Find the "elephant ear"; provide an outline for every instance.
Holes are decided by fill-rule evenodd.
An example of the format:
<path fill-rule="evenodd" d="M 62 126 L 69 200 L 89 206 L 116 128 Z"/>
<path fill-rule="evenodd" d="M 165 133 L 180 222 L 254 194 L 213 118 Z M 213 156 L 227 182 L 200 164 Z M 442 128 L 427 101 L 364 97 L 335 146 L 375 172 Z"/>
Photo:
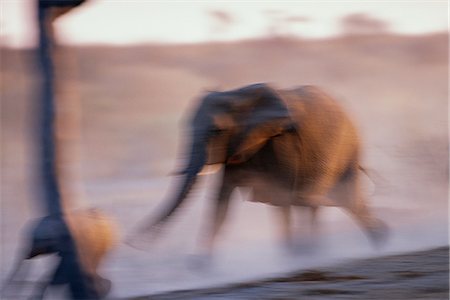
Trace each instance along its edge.
<path fill-rule="evenodd" d="M 252 105 L 251 111 L 247 118 L 243 121 L 243 131 L 235 146 L 231 156 L 229 157 L 228 162 L 234 164 L 241 163 L 247 160 L 266 144 L 268 140 L 283 133 L 287 130 L 295 126 L 292 120 L 288 109 L 285 103 L 275 90 L 264 84 L 258 84 L 249 86 L 236 91 L 243 100 L 238 102 Z"/>

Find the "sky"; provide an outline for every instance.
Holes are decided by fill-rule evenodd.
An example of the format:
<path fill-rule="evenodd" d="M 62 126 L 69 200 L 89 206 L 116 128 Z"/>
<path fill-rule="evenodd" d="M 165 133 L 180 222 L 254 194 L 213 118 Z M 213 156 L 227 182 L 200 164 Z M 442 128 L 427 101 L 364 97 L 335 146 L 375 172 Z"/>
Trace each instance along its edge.
<path fill-rule="evenodd" d="M 276 34 L 296 36 L 306 38 L 324 38 L 341 34 L 340 20 L 346 15 L 360 13 L 364 14 L 387 23 L 390 31 L 403 34 L 417 34 L 448 30 L 448 0 L 408 1 L 370 1 L 366 0 L 352 1 L 224 1 L 178 1 L 172 0 L 164 1 L 142 0 L 91 0 L 58 19 L 55 25 L 58 39 L 65 44 L 111 44 L 120 45 L 150 43 L 190 43 L 214 41 L 227 41 L 259 37 Z M 0 40 L 3 45 L 14 47 L 32 47 L 36 42 L 36 35 L 34 23 L 34 0 L 0 0 Z"/>

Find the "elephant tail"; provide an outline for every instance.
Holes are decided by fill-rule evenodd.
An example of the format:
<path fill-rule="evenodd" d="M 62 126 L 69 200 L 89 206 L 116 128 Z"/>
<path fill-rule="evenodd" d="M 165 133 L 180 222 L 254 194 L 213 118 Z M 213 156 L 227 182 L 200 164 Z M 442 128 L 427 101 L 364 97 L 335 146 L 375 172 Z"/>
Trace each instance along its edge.
<path fill-rule="evenodd" d="M 375 186 L 373 194 L 381 194 L 385 193 L 391 189 L 391 184 L 383 177 L 377 172 L 376 171 L 372 169 L 366 168 L 360 165 L 358 165 L 358 169 L 366 175 L 374 185 Z"/>

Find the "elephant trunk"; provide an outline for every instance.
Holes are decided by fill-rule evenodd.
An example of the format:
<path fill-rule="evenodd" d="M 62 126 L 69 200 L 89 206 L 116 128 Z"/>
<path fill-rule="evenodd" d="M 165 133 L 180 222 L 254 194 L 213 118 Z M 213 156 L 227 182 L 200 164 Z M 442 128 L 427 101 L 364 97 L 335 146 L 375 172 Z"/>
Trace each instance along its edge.
<path fill-rule="evenodd" d="M 189 193 L 192 187 L 195 183 L 198 174 L 205 164 L 206 160 L 206 141 L 202 138 L 197 137 L 193 140 L 190 153 L 189 160 L 186 167 L 182 171 L 178 173 L 183 176 L 182 182 L 180 186 L 175 194 L 171 199 L 168 206 L 165 208 L 156 221 L 152 223 L 150 227 L 161 224 L 169 218 L 182 203 Z"/>

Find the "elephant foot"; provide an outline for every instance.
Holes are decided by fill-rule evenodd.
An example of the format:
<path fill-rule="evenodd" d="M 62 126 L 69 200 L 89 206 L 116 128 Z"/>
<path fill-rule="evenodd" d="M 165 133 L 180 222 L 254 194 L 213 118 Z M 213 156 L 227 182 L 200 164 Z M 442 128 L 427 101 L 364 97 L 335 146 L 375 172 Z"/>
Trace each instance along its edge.
<path fill-rule="evenodd" d="M 384 222 L 380 220 L 376 220 L 376 224 L 368 229 L 367 232 L 370 240 L 373 246 L 377 249 L 381 249 L 386 243 L 388 239 L 389 235 L 389 228 Z"/>

